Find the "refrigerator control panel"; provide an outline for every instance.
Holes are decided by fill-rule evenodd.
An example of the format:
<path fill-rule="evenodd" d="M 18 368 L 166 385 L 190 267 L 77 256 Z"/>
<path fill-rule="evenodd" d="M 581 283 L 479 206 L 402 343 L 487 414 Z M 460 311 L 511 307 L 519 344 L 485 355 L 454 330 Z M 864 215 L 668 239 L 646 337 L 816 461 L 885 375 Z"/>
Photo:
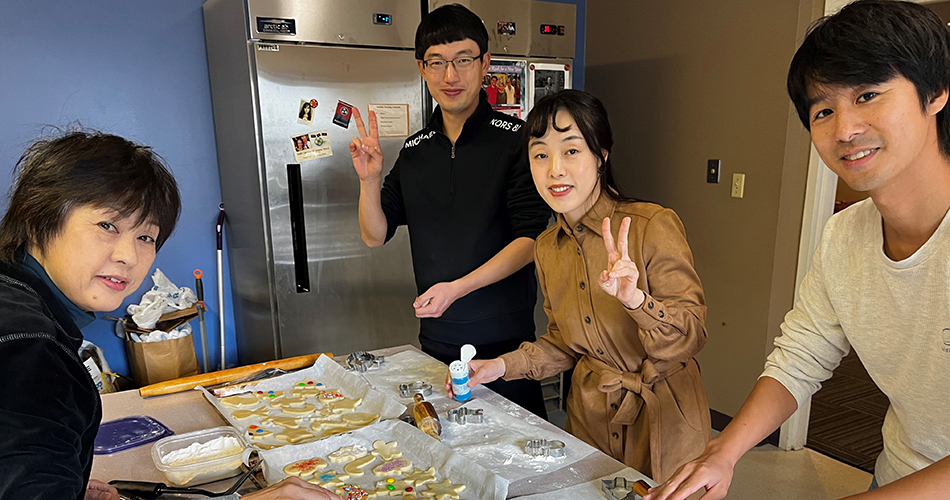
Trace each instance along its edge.
<path fill-rule="evenodd" d="M 392 25 L 392 17 L 390 14 L 380 13 L 373 13 L 373 23 L 377 25 Z"/>

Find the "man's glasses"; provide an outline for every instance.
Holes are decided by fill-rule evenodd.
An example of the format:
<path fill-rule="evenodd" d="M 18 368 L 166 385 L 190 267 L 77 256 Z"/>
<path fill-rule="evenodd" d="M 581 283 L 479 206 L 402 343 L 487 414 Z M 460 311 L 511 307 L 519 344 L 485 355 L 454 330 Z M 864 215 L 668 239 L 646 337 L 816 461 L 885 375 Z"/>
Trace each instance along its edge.
<path fill-rule="evenodd" d="M 476 56 L 470 56 L 466 55 L 457 57 L 451 60 L 433 59 L 423 61 L 423 69 L 429 74 L 433 76 L 440 76 L 445 72 L 449 64 L 453 65 L 457 72 L 465 72 L 471 69 L 474 65 L 475 60 L 480 60 L 484 54 Z"/>

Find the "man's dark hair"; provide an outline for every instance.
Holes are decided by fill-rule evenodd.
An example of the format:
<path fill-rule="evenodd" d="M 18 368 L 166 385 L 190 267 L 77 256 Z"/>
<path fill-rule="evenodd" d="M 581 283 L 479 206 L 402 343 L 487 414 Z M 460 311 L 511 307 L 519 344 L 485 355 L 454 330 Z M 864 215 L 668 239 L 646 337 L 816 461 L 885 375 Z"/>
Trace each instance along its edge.
<path fill-rule="evenodd" d="M 471 39 L 477 44 L 481 54 L 485 54 L 488 50 L 488 32 L 480 18 L 467 8 L 458 4 L 450 4 L 438 8 L 424 16 L 415 34 L 415 56 L 417 60 L 423 60 L 426 52 L 431 46 L 451 43 Z"/>
<path fill-rule="evenodd" d="M 153 223 L 160 228 L 155 244 L 158 251 L 172 232 L 180 215 L 180 197 L 177 184 L 161 158 L 148 147 L 136 144 L 121 137 L 97 132 L 71 131 L 56 137 L 38 140 L 29 146 L 17 162 L 17 178 L 10 196 L 10 204 L 0 224 L 0 260 L 12 263 L 18 251 L 32 245 L 44 251 L 49 242 L 59 234 L 71 209 L 82 206 L 113 209 L 124 217 L 137 216 L 136 224 Z"/>
<path fill-rule="evenodd" d="M 809 88 L 818 85 L 839 85 L 854 86 L 879 84 L 899 75 L 914 83 L 923 110 L 942 91 L 950 88 L 950 32 L 938 16 L 925 6 L 903 1 L 883 0 L 860 0 L 844 7 L 836 14 L 819 19 L 811 27 L 803 42 L 792 59 L 787 80 L 788 93 L 805 128 L 810 130 L 809 112 L 812 102 L 808 94 Z M 938 140 L 941 152 L 950 158 L 950 121 L 946 105 L 936 116 Z"/>

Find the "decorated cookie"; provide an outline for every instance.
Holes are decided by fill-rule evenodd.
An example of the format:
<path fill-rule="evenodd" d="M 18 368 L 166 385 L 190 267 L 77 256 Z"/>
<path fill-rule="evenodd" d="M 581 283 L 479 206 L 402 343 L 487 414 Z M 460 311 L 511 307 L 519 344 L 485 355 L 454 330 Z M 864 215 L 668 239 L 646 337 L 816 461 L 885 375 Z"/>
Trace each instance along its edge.
<path fill-rule="evenodd" d="M 308 482 L 319 485 L 325 488 L 330 489 L 342 486 L 344 481 L 349 479 L 349 475 L 339 473 L 331 470 L 329 471 L 315 473 L 313 478 L 308 480 Z"/>
<path fill-rule="evenodd" d="M 285 391 L 275 391 L 271 390 L 267 391 L 262 391 L 260 390 L 253 393 L 261 400 L 273 400 L 281 398 L 285 396 Z"/>
<path fill-rule="evenodd" d="M 357 458 L 365 457 L 368 453 L 368 451 L 363 445 L 354 444 L 356 445 L 344 446 L 331 453 L 327 456 L 328 460 L 335 463 L 349 462 Z"/>
<path fill-rule="evenodd" d="M 412 463 L 408 459 L 402 458 L 396 458 L 398 459 L 391 460 L 377 466 L 373 469 L 373 473 L 377 476 L 394 476 L 412 468 Z"/>
<path fill-rule="evenodd" d="M 370 455 L 353 460 L 344 466 L 344 472 L 352 476 L 362 476 L 365 472 L 361 469 L 367 466 L 376 460 L 376 457 Z"/>
<path fill-rule="evenodd" d="M 248 434 L 251 439 L 262 439 L 270 436 L 274 433 L 268 430 L 256 425 L 250 425 L 247 430 Z"/>
<path fill-rule="evenodd" d="M 450 479 L 446 479 L 440 482 L 431 483 L 426 485 L 428 489 L 421 492 L 424 496 L 433 497 L 437 500 L 458 499 L 460 492 L 464 490 L 465 486 L 451 483 Z"/>
<path fill-rule="evenodd" d="M 376 496 L 375 492 L 367 491 L 360 487 L 355 485 L 345 485 L 336 488 L 336 493 L 345 500 L 361 500 L 374 497 Z"/>
<path fill-rule="evenodd" d="M 283 472 L 288 475 L 298 476 L 302 478 L 306 478 L 312 475 L 317 471 L 324 468 L 328 465 L 326 461 L 321 458 L 313 458 L 294 462 L 284 467 Z"/>
<path fill-rule="evenodd" d="M 220 399 L 219 402 L 223 405 L 236 408 L 255 406 L 259 404 L 260 400 L 253 394 L 238 394 Z"/>
<path fill-rule="evenodd" d="M 351 399 L 345 398 L 340 400 L 329 402 L 328 405 L 331 411 L 335 413 L 340 413 L 351 412 L 355 411 L 355 408 L 361 404 L 362 399 Z"/>
<path fill-rule="evenodd" d="M 276 399 L 270 402 L 270 408 L 280 408 L 282 409 L 288 407 L 303 407 L 306 403 L 306 399 L 302 397 L 294 396 L 288 396 Z"/>
<path fill-rule="evenodd" d="M 397 496 L 414 493 L 413 483 L 403 480 L 396 480 L 393 478 L 389 478 L 384 481 L 378 481 L 376 484 L 376 496 Z"/>
<path fill-rule="evenodd" d="M 322 383 L 316 382 L 308 378 L 296 383 L 290 391 L 291 395 L 297 396 L 308 397 L 316 396 L 326 388 Z"/>
<path fill-rule="evenodd" d="M 284 440 L 291 444 L 315 437 L 309 430 L 297 428 L 289 429 L 284 428 L 284 431 L 277 433 L 275 437 L 278 439 Z"/>
<path fill-rule="evenodd" d="M 404 479 L 409 482 L 413 483 L 415 487 L 421 486 L 425 483 L 435 481 L 435 471 L 434 467 L 431 467 L 426 471 L 416 468 L 411 473 L 406 473 Z"/>
<path fill-rule="evenodd" d="M 271 416 L 266 416 L 263 421 L 263 423 L 271 425 L 275 425 L 290 429 L 299 427 L 302 420 L 301 418 L 293 417 Z"/>
<path fill-rule="evenodd" d="M 393 441 L 388 443 L 382 440 L 378 440 L 373 443 L 372 454 L 379 457 L 385 461 L 394 459 L 402 456 L 402 451 L 397 449 L 397 442 Z"/>
<path fill-rule="evenodd" d="M 300 416 L 305 415 L 310 415 L 316 411 L 315 405 L 307 403 L 300 407 L 294 406 L 289 406 L 281 407 L 281 412 L 288 415 Z"/>
<path fill-rule="evenodd" d="M 343 400 L 345 397 L 339 390 L 335 389 L 328 389 L 324 390 L 320 390 L 317 395 L 318 399 L 322 402 L 325 403 Z"/>
<path fill-rule="evenodd" d="M 378 414 L 364 413 L 348 413 L 342 415 L 341 420 L 351 427 L 361 427 L 369 424 L 375 421 L 379 416 Z"/>
<path fill-rule="evenodd" d="M 236 410 L 231 413 L 231 415 L 234 419 L 241 420 L 253 417 L 257 417 L 266 418 L 268 415 L 268 410 L 266 406 L 263 406 L 254 410 Z"/>

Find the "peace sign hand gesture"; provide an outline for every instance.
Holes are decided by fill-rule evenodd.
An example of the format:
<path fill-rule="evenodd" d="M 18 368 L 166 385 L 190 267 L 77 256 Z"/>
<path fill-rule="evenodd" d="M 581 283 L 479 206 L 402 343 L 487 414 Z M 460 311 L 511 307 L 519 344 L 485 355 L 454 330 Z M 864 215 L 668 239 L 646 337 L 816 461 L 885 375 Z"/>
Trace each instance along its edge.
<path fill-rule="evenodd" d="M 361 181 L 376 180 L 381 176 L 383 165 L 383 155 L 379 145 L 378 129 L 375 111 L 369 111 L 369 121 L 370 127 L 368 135 L 358 108 L 354 106 L 351 110 L 356 121 L 359 137 L 352 140 L 349 146 L 354 167 Z"/>
<path fill-rule="evenodd" d="M 600 278 L 600 285 L 603 290 L 616 298 L 628 309 L 637 309 L 645 299 L 645 293 L 637 287 L 639 272 L 634 262 L 630 259 L 628 251 L 628 234 L 631 221 L 629 217 L 625 217 L 621 224 L 616 245 L 611 230 L 610 218 L 604 218 L 602 229 L 604 241 L 608 257 L 608 268 L 602 272 Z"/>

